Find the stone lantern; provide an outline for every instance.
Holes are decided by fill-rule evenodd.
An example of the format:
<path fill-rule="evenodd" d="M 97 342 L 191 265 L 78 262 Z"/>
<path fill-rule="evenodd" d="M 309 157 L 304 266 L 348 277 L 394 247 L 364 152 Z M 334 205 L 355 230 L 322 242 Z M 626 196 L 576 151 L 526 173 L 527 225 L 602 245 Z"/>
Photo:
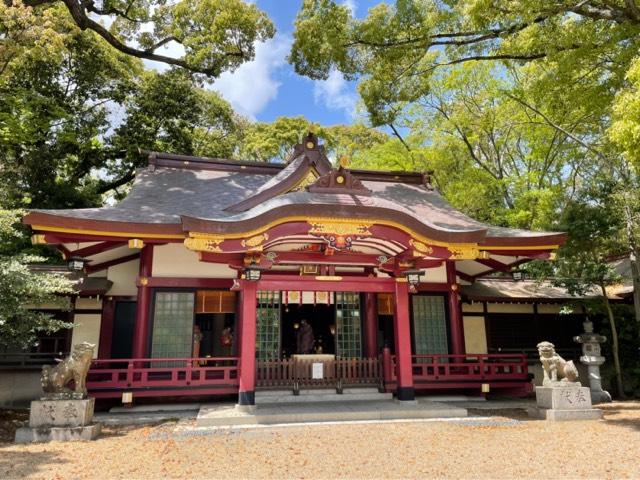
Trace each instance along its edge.
<path fill-rule="evenodd" d="M 575 342 L 582 344 L 582 351 L 583 355 L 580 358 L 581 363 L 587 366 L 591 398 L 593 403 L 611 402 L 611 398 L 610 394 L 602 389 L 601 378 L 599 369 L 606 359 L 601 354 L 601 348 L 600 344 L 606 342 L 606 337 L 593 332 L 593 323 L 588 320 L 583 323 L 584 331 L 586 332 L 574 337 Z"/>

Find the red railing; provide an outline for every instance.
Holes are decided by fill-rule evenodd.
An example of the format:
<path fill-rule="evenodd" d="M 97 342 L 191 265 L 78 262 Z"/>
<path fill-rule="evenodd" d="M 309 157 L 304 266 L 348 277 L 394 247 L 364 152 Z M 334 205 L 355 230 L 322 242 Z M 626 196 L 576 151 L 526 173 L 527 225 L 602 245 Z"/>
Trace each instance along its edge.
<path fill-rule="evenodd" d="M 133 392 L 135 396 L 160 396 L 201 395 L 237 393 L 239 381 L 237 357 L 218 357 L 214 358 L 150 358 L 128 359 L 102 359 L 93 361 L 87 377 L 87 387 L 91 395 L 99 398 L 118 397 L 124 392 Z"/>
<path fill-rule="evenodd" d="M 339 358 L 327 360 L 289 359 L 262 361 L 257 362 L 257 386 L 263 388 L 337 388 L 364 385 L 380 385 L 381 379 L 380 359 L 376 358 Z M 313 374 L 314 365 L 322 364 L 322 374 L 320 378 L 315 378 Z"/>
<path fill-rule="evenodd" d="M 524 394 L 531 390 L 526 355 L 522 354 L 466 354 L 462 355 L 444 354 L 434 355 L 412 355 L 412 363 L 413 381 L 416 388 L 474 388 L 484 384 L 489 384 L 491 389 L 500 388 L 509 388 L 522 389 Z M 388 361 L 383 353 L 383 366 L 385 377 L 385 384 L 394 384 L 396 380 L 396 356 L 387 355 Z"/>

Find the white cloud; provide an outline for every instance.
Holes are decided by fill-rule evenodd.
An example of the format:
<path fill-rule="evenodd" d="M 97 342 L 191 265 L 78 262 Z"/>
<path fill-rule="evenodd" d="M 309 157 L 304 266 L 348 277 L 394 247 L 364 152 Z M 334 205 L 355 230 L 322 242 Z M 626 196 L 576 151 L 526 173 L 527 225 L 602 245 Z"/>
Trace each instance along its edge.
<path fill-rule="evenodd" d="M 332 70 L 326 80 L 314 81 L 314 99 L 316 104 L 323 104 L 328 108 L 334 110 L 344 110 L 347 115 L 352 120 L 356 114 L 356 106 L 358 98 L 355 92 L 351 90 L 349 84 L 338 70 Z"/>
<path fill-rule="evenodd" d="M 356 16 L 357 8 L 357 2 L 354 0 L 343 0 L 343 5 L 347 7 L 350 11 L 351 12 L 351 16 L 354 17 Z"/>
<path fill-rule="evenodd" d="M 254 60 L 243 64 L 233 72 L 224 72 L 211 86 L 207 87 L 220 93 L 226 100 L 230 102 L 236 111 L 253 119 L 268 103 L 276 98 L 281 84 L 275 77 L 275 73 L 286 64 L 286 56 L 291 46 L 292 38 L 284 35 L 276 34 L 275 38 L 256 44 L 256 51 Z M 174 42 L 170 42 L 167 46 L 163 47 L 160 53 L 173 57 L 178 58 L 184 55 L 184 47 Z M 166 64 L 158 62 L 144 61 L 147 67 L 160 71 L 164 71 L 170 67 Z"/>
<path fill-rule="evenodd" d="M 271 101 L 277 98 L 278 92 L 281 82 L 276 78 L 275 73 L 286 64 L 286 57 L 292 42 L 292 38 L 282 35 L 277 35 L 272 39 L 256 45 L 256 54 L 254 60 L 244 64 L 233 72 L 224 72 L 213 84 L 211 88 L 219 92 L 225 99 L 229 101 L 238 112 L 253 118 Z"/>

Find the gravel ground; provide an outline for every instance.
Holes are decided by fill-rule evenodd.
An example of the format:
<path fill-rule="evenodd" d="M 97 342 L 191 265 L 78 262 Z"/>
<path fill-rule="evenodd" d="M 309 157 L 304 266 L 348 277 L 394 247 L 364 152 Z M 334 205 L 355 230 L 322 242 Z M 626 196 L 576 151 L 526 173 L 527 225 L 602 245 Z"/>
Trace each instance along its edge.
<path fill-rule="evenodd" d="M 605 418 L 601 421 L 556 423 L 530 420 L 519 411 L 469 412 L 492 418 L 478 421 L 322 425 L 233 430 L 214 430 L 193 435 L 180 434 L 189 430 L 189 422 L 169 423 L 153 427 L 108 428 L 100 439 L 94 442 L 37 444 L 22 446 L 0 442 L 0 479 L 49 478 L 53 479 L 98 478 L 148 479 L 169 478 L 358 478 L 453 478 L 457 479 L 534 478 L 607 479 L 640 478 L 640 402 L 618 402 L 604 406 Z"/>

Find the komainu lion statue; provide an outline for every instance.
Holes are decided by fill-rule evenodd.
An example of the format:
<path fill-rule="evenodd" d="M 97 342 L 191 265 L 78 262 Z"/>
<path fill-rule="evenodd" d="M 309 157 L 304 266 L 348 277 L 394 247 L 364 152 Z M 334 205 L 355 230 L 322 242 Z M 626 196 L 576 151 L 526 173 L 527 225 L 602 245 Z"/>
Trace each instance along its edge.
<path fill-rule="evenodd" d="M 579 375 L 576 367 L 572 361 L 567 361 L 555 352 L 555 345 L 547 341 L 543 341 L 536 346 L 538 350 L 544 373 L 543 386 L 552 386 L 556 385 L 560 382 L 577 382 Z"/>
<path fill-rule="evenodd" d="M 42 388 L 45 394 L 44 399 L 82 399 L 87 397 L 86 378 L 93 356 L 95 345 L 87 342 L 83 342 L 74 346 L 70 355 L 55 366 L 44 365 L 42 369 L 41 380 Z M 74 383 L 74 390 L 69 389 L 67 386 L 73 379 Z"/>

